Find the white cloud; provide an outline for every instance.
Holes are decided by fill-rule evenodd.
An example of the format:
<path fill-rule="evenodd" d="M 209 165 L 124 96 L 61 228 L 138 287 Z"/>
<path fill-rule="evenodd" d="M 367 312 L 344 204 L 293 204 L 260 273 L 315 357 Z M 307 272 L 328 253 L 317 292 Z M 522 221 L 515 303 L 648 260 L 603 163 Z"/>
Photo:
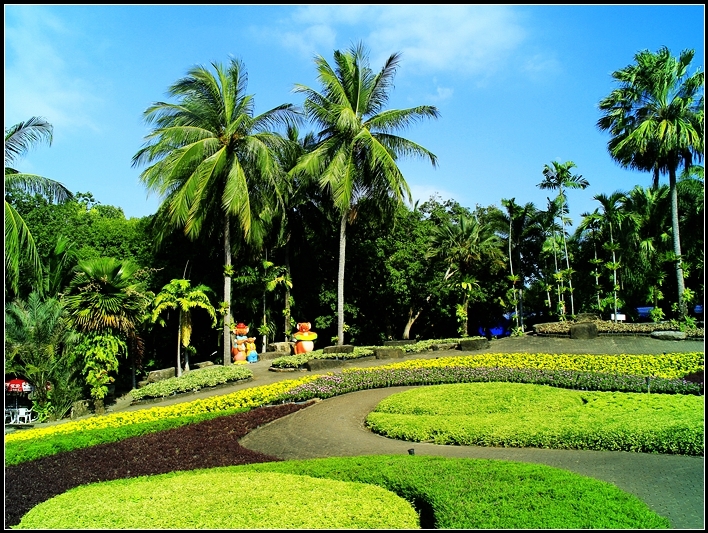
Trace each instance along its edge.
<path fill-rule="evenodd" d="M 304 29 L 297 32 L 307 37 L 312 28 L 318 28 L 317 33 L 323 33 L 323 27 L 329 27 L 331 36 L 340 35 L 337 29 L 347 25 L 346 32 L 362 27 L 361 38 L 371 50 L 371 65 L 381 65 L 392 52 L 401 52 L 408 72 L 415 71 L 421 74 L 448 72 L 470 75 L 487 75 L 501 68 L 505 59 L 520 46 L 526 37 L 526 33 L 513 7 L 500 5 L 444 5 L 400 6 L 309 6 L 297 9 L 291 19 L 289 26 L 298 25 Z M 331 48 L 348 47 L 351 43 L 336 41 Z M 291 31 L 286 34 L 287 41 L 292 41 Z"/>
<path fill-rule="evenodd" d="M 58 44 L 66 46 L 72 38 L 71 32 L 63 22 L 40 8 L 15 6 L 11 23 L 6 16 L 5 37 L 5 119 L 6 125 L 14 124 L 33 116 L 43 116 L 55 127 L 55 131 L 84 128 L 99 130 L 90 115 L 90 109 L 100 103 L 91 82 L 73 75 L 71 66 L 66 63 L 57 51 Z"/>

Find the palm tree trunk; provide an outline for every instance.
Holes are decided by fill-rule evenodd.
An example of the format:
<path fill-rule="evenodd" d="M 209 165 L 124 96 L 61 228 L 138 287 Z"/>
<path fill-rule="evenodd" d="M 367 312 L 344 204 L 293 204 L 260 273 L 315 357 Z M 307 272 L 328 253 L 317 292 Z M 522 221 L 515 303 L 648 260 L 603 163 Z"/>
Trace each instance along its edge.
<path fill-rule="evenodd" d="M 231 315 L 231 277 L 230 273 L 231 265 L 230 222 L 229 215 L 226 213 L 224 224 L 224 247 L 225 259 L 224 282 L 224 300 L 226 307 L 224 314 L 223 339 L 223 365 L 227 366 L 231 364 L 231 337 L 230 333 Z"/>
<path fill-rule="evenodd" d="M 285 342 L 290 341 L 290 289 L 286 282 L 285 290 L 284 329 Z M 288 236 L 285 247 L 285 266 L 288 278 L 290 278 L 291 271 L 289 258 L 290 244 L 290 240 Z"/>
<path fill-rule="evenodd" d="M 572 281 L 567 248 L 567 244 L 565 232 L 564 228 L 561 228 L 562 230 L 564 246 L 564 250 L 566 262 L 566 265 L 568 273 L 569 290 L 571 305 L 571 315 L 575 315 L 574 308 L 574 303 Z"/>
<path fill-rule="evenodd" d="M 677 193 L 676 174 L 676 169 L 672 166 L 669 170 L 670 195 L 671 205 L 672 231 L 672 241 L 675 258 L 675 266 L 677 283 L 679 320 L 683 320 L 687 315 L 687 305 L 684 298 L 684 293 L 685 289 L 682 265 L 681 250 L 679 230 L 679 219 Z"/>
<path fill-rule="evenodd" d="M 610 229 L 610 233 L 612 250 L 613 272 L 613 284 L 614 306 L 614 322 L 617 323 L 617 271 L 616 256 L 614 247 L 612 227 L 611 221 L 609 227 Z"/>
<path fill-rule="evenodd" d="M 346 227 L 348 216 L 348 210 L 342 214 L 340 225 L 339 254 L 339 259 L 337 283 L 337 323 L 338 345 L 344 345 L 344 318 L 343 314 L 344 294 L 344 282 L 345 260 L 346 232 Z"/>
<path fill-rule="evenodd" d="M 181 324 L 178 320 L 178 329 L 177 344 L 176 373 L 176 377 L 181 377 L 182 372 L 181 371 L 181 356 L 180 352 L 181 338 Z"/>

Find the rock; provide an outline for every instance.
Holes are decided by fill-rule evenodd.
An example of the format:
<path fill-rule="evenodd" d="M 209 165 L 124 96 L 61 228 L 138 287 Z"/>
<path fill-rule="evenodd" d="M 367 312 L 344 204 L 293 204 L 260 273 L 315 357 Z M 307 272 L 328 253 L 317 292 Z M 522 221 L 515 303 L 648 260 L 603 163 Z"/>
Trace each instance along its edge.
<path fill-rule="evenodd" d="M 489 339 L 482 338 L 480 339 L 463 339 L 459 341 L 459 345 L 461 350 L 465 351 L 469 351 L 480 350 L 488 348 L 490 345 Z"/>
<path fill-rule="evenodd" d="M 277 356 L 284 355 L 288 355 L 292 353 L 294 344 L 293 342 L 274 342 L 267 345 L 266 352 L 276 352 L 280 354 Z"/>
<path fill-rule="evenodd" d="M 176 376 L 176 370 L 175 366 L 170 368 L 164 369 L 151 371 L 148 373 L 146 381 L 149 383 L 151 383 L 171 378 Z"/>
<path fill-rule="evenodd" d="M 681 331 L 655 331 L 651 333 L 651 337 L 653 338 L 665 340 L 682 340 L 686 339 L 686 333 Z"/>
<path fill-rule="evenodd" d="M 195 369 L 199 369 L 211 366 L 214 366 L 214 363 L 211 361 L 206 361 L 198 363 L 197 363 L 193 366 L 195 366 Z"/>
<path fill-rule="evenodd" d="M 402 346 L 414 344 L 418 341 L 414 340 L 397 340 L 385 341 L 384 343 L 384 347 L 391 347 Z"/>
<path fill-rule="evenodd" d="M 405 352 L 399 348 L 374 348 L 374 355 L 376 359 L 401 358 L 405 357 Z"/>
<path fill-rule="evenodd" d="M 89 400 L 80 400 L 72 404 L 70 415 L 71 419 L 79 418 L 80 417 L 89 414 Z"/>
<path fill-rule="evenodd" d="M 323 348 L 323 353 L 327 354 L 332 353 L 354 353 L 354 345 L 334 345 L 336 346 L 331 346 Z"/>
<path fill-rule="evenodd" d="M 441 343 L 439 344 L 433 344 L 431 347 L 432 351 L 449 350 L 457 349 L 458 347 L 458 343 Z"/>
<path fill-rule="evenodd" d="M 576 317 L 576 322 L 580 323 L 583 322 L 593 322 L 599 320 L 599 318 L 596 314 L 592 313 L 579 313 Z"/>
<path fill-rule="evenodd" d="M 312 371 L 320 370 L 324 369 L 335 368 L 341 366 L 344 362 L 343 360 L 327 359 L 311 359 L 304 365 L 307 370 Z"/>
<path fill-rule="evenodd" d="M 580 339 L 584 340 L 597 338 L 598 334 L 597 325 L 593 322 L 582 322 L 570 326 L 570 339 Z"/>

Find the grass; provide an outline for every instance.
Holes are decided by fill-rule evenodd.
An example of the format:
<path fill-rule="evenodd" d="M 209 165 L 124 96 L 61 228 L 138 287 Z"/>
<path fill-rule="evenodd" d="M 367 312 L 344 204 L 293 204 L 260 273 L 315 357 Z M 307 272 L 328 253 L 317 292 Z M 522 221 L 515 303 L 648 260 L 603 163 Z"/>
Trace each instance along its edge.
<path fill-rule="evenodd" d="M 610 484 L 548 466 L 505 461 L 412 456 L 363 456 L 279 462 L 176 473 L 82 486 L 40 504 L 23 517 L 18 529 L 141 529 L 148 523 L 152 529 L 342 529 L 413 529 L 419 527 L 445 529 L 662 529 L 670 527 L 668 520 L 651 511 L 642 501 Z"/>
<path fill-rule="evenodd" d="M 367 426 L 376 433 L 395 439 L 439 444 L 609 450 L 694 455 L 702 455 L 704 447 L 704 396 L 584 391 L 560 389 L 544 385 L 509 383 L 466 383 L 416 388 L 388 397 L 367 417 Z"/>
<path fill-rule="evenodd" d="M 210 469 L 120 480 L 77 487 L 38 505 L 25 515 L 17 529 L 143 529 L 147 524 L 152 529 L 263 529 L 266 524 L 269 529 L 410 529 L 419 527 L 418 516 L 410 502 L 379 486 L 285 473 L 263 472 L 235 472 L 225 469 Z"/>
<path fill-rule="evenodd" d="M 257 476 L 255 485 L 242 486 L 228 502 L 218 499 L 222 491 L 228 493 L 229 483 L 253 483 L 254 478 L 238 477 L 245 472 L 269 472 L 318 478 L 375 485 L 405 500 L 417 510 L 421 526 L 458 529 L 599 528 L 659 529 L 669 527 L 668 520 L 651 511 L 643 502 L 609 484 L 543 465 L 484 460 L 378 456 L 304 461 L 272 462 L 225 468 L 229 474 L 222 479 L 222 467 L 133 478 L 76 487 L 33 506 L 19 524 L 24 528 L 46 528 L 60 508 L 68 520 L 59 528 L 138 528 L 149 522 L 153 528 L 299 528 L 337 528 L 340 519 L 363 517 L 374 506 L 367 490 L 339 505 L 343 515 L 328 519 L 326 526 L 307 522 L 347 487 L 320 487 L 319 497 L 301 502 L 293 497 L 292 483 Z M 200 444 L 204 439 L 198 428 L 221 419 L 220 413 L 233 415 L 287 396 L 286 392 L 311 385 L 310 397 L 326 397 L 364 388 L 391 386 L 396 379 L 411 380 L 447 380 L 460 374 L 461 368 L 449 368 L 442 362 L 411 362 L 358 372 L 348 371 L 338 376 L 321 376 L 242 391 L 214 399 L 189 402 L 179 407 L 155 408 L 117 417 L 103 417 L 81 424 L 66 423 L 68 433 L 28 430 L 24 436 L 6 436 L 6 477 L 9 456 L 15 458 L 19 469 L 25 461 L 63 452 L 98 449 L 93 443 L 101 442 L 102 452 L 147 436 L 179 431 L 192 427 Z M 477 383 L 462 385 L 440 385 L 415 389 L 424 395 L 431 391 L 437 393 L 414 403 L 393 397 L 412 413 L 412 428 L 417 432 L 424 417 L 438 418 L 451 434 L 455 418 L 477 416 L 485 409 L 498 420 L 487 428 L 500 427 L 521 446 L 531 445 L 524 435 L 542 422 L 558 433 L 561 423 L 549 421 L 549 412 L 581 410 L 591 415 L 576 416 L 575 423 L 589 424 L 604 416 L 601 431 L 629 412 L 638 420 L 653 416 L 644 426 L 635 424 L 627 434 L 632 440 L 646 430 L 655 434 L 652 420 L 679 419 L 688 426 L 695 423 L 692 401 L 703 403 L 702 396 L 661 394 L 597 393 L 518 383 Z M 189 474 L 213 480 L 193 490 L 182 490 L 188 497 L 183 501 L 164 496 L 173 482 L 179 486 Z M 468 402 L 459 402 L 463 389 L 441 396 L 442 387 L 473 387 L 489 387 L 486 400 L 478 393 L 467 396 Z M 264 486 L 271 494 L 265 498 L 273 507 L 248 507 L 249 494 L 258 494 Z M 154 505 L 165 506 L 159 522 L 138 512 Z M 651 363 L 673 368 L 680 360 L 671 354 L 654 358 Z M 79 525 L 93 513 L 112 525 Z M 176 440 L 160 451 L 178 454 L 186 443 Z M 696 435 L 678 430 L 675 440 L 696 443 Z M 96 503 L 93 494 L 104 491 L 115 491 L 104 504 Z M 689 366 L 703 369 L 703 354 L 694 354 Z M 242 505 L 251 511 L 236 521 L 233 510 Z M 513 371 L 512 381 L 530 379 L 524 372 Z M 586 371 L 581 383 L 592 383 L 594 373 Z M 143 520 L 138 526 L 127 525 L 135 514 Z M 117 423 L 129 419 L 118 427 L 100 424 L 101 420 Z M 614 441 L 600 435 L 599 441 L 614 447 Z M 128 506 L 140 501 L 128 511 L 117 505 L 124 500 Z M 375 528 L 379 526 L 357 526 L 351 522 L 344 528 Z M 528 416 L 527 427 L 521 425 L 521 412 Z M 482 368 L 482 378 L 497 375 Z M 208 446 L 218 445 L 220 430 Z M 149 494 L 164 495 L 153 504 Z M 66 497 L 79 507 L 63 505 Z M 587 439 L 574 447 L 588 448 Z M 416 526 L 386 525 L 391 529 Z M 274 526 L 282 518 L 288 525 Z M 479 381 L 476 374 L 466 380 Z M 220 520 L 232 520 L 225 527 Z M 238 521 L 257 518 L 257 522 Z M 55 463 L 62 464 L 60 453 Z M 636 395 L 640 402 L 629 401 Z M 134 426 L 127 432 L 125 424 Z M 373 513 L 382 520 L 381 512 Z"/>

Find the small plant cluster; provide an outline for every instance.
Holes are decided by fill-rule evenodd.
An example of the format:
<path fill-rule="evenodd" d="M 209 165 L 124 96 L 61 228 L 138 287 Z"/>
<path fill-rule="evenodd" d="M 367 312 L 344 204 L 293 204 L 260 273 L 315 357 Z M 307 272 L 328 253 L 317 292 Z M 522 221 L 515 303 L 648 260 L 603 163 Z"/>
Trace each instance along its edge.
<path fill-rule="evenodd" d="M 252 379 L 254 373 L 244 365 L 230 365 L 225 367 L 221 365 L 216 365 L 186 372 L 181 376 L 150 383 L 142 388 L 132 390 L 130 394 L 134 400 L 138 400 L 167 397 L 178 393 L 195 392 L 206 387 L 212 387 L 235 381 L 240 381 Z"/>
<path fill-rule="evenodd" d="M 349 361 L 372 356 L 376 348 L 382 348 L 382 346 L 355 346 L 353 352 L 347 353 L 324 353 L 322 349 L 316 350 L 302 354 L 293 355 L 280 357 L 272 360 L 271 367 L 281 369 L 294 369 L 303 368 L 306 363 L 313 359 L 340 359 Z M 414 354 L 427 352 L 433 350 L 433 346 L 438 345 L 452 345 L 455 349 L 462 339 L 458 338 L 452 339 L 434 339 L 418 341 L 411 341 L 411 344 L 396 346 L 407 354 Z M 465 339 L 483 339 L 484 337 L 476 336 L 474 337 L 465 337 Z"/>
<path fill-rule="evenodd" d="M 704 327 L 698 327 L 696 321 L 693 319 L 679 323 L 675 320 L 666 322 L 652 323 L 627 323 L 602 320 L 594 320 L 599 334 L 649 335 L 655 331 L 684 331 L 689 338 L 704 338 Z M 537 324 L 533 327 L 536 333 L 542 335 L 569 335 L 571 326 L 576 322 L 573 321 L 564 321 L 560 322 L 556 322 Z"/>
<path fill-rule="evenodd" d="M 354 369 L 340 373 L 324 375 L 308 383 L 297 386 L 283 394 L 282 402 L 297 402 L 317 398 L 324 399 L 359 390 L 399 386 L 410 386 L 481 382 L 506 382 L 545 385 L 576 390 L 599 391 L 642 392 L 703 395 L 703 383 L 697 384 L 684 379 L 648 378 L 643 376 L 620 374 L 608 374 L 570 370 L 554 370 L 510 368 L 463 367 L 446 366 L 423 368 Z"/>

